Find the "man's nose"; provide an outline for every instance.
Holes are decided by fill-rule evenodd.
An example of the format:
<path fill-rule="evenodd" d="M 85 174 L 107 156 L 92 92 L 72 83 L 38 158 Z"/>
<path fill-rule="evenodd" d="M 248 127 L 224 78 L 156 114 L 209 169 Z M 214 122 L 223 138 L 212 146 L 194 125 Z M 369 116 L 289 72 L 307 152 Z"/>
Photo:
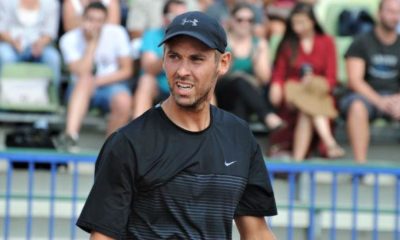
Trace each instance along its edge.
<path fill-rule="evenodd" d="M 184 77 L 188 75 L 189 75 L 190 71 L 189 65 L 188 65 L 187 61 L 182 61 L 177 71 L 177 75 L 180 77 Z"/>

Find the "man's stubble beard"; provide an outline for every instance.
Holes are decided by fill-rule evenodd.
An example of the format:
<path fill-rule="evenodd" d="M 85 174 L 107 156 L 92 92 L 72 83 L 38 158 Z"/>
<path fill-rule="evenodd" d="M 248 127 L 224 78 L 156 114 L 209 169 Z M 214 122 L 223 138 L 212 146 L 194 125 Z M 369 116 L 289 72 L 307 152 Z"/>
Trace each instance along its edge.
<path fill-rule="evenodd" d="M 391 25 L 386 23 L 383 21 L 382 20 L 380 24 L 381 26 L 381 27 L 384 31 L 388 33 L 391 32 L 396 32 L 397 30 L 397 25 L 395 26 L 391 26 Z"/>
<path fill-rule="evenodd" d="M 201 105 L 205 102 L 210 102 L 209 98 L 211 97 L 210 94 L 213 94 L 218 76 L 218 74 L 216 70 L 215 69 L 215 73 L 213 77 L 214 80 L 213 81 L 210 85 L 209 87 L 201 96 L 194 100 L 194 102 L 187 104 L 181 104 L 179 101 L 179 96 L 174 95 L 171 86 L 169 87 L 170 89 L 171 94 L 174 99 L 176 104 L 183 109 L 194 112 L 200 109 Z"/>

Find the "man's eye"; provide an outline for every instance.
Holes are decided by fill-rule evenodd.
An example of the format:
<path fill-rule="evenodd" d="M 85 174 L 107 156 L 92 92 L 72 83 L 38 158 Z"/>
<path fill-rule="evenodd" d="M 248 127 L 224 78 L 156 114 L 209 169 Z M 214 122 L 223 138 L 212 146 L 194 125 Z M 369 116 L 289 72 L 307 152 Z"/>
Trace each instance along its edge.
<path fill-rule="evenodd" d="M 196 62 L 200 62 L 204 60 L 204 58 L 198 57 L 194 57 L 193 56 L 192 61 Z"/>
<path fill-rule="evenodd" d="M 170 59 L 174 60 L 178 59 L 178 56 L 175 54 L 170 54 L 169 57 Z"/>

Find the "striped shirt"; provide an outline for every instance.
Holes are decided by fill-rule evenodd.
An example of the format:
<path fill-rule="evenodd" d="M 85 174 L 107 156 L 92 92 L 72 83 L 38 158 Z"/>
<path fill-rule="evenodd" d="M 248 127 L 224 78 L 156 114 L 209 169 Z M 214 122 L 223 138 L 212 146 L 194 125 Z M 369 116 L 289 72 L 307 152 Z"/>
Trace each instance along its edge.
<path fill-rule="evenodd" d="M 170 121 L 160 107 L 155 107 L 111 136 L 103 146 L 96 164 L 95 182 L 76 225 L 89 232 L 94 230 L 117 239 L 232 239 L 232 221 L 235 216 L 247 215 L 254 216 L 268 216 L 276 214 L 275 200 L 261 152 L 253 136 L 245 123 L 232 115 L 217 108 L 211 106 L 212 120 L 210 126 L 201 132 L 190 132 L 180 128 Z"/>

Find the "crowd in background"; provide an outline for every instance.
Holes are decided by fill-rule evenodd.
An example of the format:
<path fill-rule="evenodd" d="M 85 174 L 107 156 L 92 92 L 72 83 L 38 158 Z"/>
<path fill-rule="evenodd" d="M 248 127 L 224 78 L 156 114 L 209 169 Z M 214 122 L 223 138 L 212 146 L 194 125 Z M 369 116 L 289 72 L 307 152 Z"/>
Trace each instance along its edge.
<path fill-rule="evenodd" d="M 53 82 L 65 102 L 67 112 L 65 132 L 58 138 L 59 145 L 70 147 L 77 146 L 82 122 L 90 108 L 95 107 L 109 113 L 107 135 L 141 114 L 168 96 L 169 86 L 162 66 L 163 48 L 158 46 L 164 35 L 164 30 L 174 17 L 186 11 L 203 11 L 219 20 L 228 32 L 228 50 L 232 55 L 232 64 L 229 72 L 217 82 L 213 103 L 251 122 L 255 119 L 265 125 L 270 134 L 270 156 L 288 150 L 294 160 L 301 161 L 307 157 L 312 149 L 318 149 L 320 154 L 328 158 L 339 158 L 345 156 L 345 151 L 334 138 L 335 119 L 341 117 L 347 121 L 349 139 L 353 149 L 355 160 L 359 163 L 366 163 L 369 140 L 369 121 L 379 117 L 400 121 L 400 40 L 397 34 L 400 17 L 400 2 L 396 0 L 369 1 L 370 5 L 377 6 L 373 14 L 360 17 L 355 27 L 349 24 L 355 12 L 343 12 L 338 22 L 341 32 L 355 39 L 345 54 L 347 69 L 348 94 L 339 99 L 334 93 L 338 85 L 337 50 L 335 44 L 336 34 L 327 34 L 323 20 L 330 2 L 337 0 L 240 0 L 96 0 L 20 0 L 14 1 L 0 0 L 0 68 L 6 64 L 16 62 L 42 62 L 53 70 Z M 270 44 L 277 35 L 280 40 L 275 50 Z"/>

